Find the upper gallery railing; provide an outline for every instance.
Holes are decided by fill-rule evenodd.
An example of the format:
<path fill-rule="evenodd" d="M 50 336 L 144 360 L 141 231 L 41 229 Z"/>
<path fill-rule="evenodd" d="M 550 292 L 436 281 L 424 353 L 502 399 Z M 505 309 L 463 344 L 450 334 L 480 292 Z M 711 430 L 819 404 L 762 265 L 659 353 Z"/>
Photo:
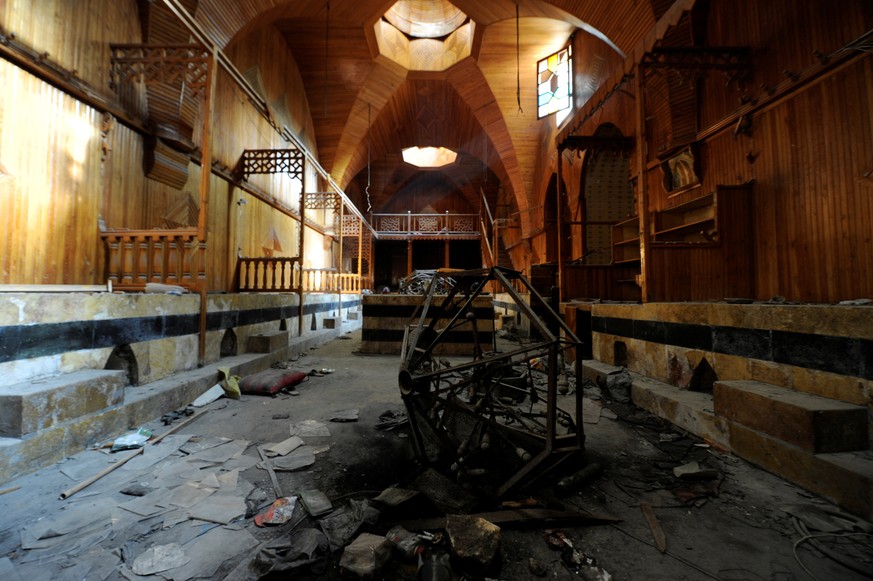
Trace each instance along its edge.
<path fill-rule="evenodd" d="M 378 236 L 429 237 L 453 237 L 476 238 L 480 237 L 479 222 L 479 214 L 473 214 L 415 214 L 408 212 L 404 214 L 371 214 L 371 223 Z"/>

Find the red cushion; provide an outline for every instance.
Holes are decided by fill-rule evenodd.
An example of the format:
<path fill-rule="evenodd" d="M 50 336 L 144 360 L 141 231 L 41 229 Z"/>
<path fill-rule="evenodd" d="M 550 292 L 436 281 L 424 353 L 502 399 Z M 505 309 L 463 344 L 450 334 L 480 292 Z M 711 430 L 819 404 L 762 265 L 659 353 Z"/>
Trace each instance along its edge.
<path fill-rule="evenodd" d="M 292 371 L 280 369 L 270 369 L 251 375 L 247 376 L 239 382 L 240 392 L 246 394 L 250 394 L 269 395 L 274 396 L 284 388 L 291 387 L 298 384 L 306 378 L 306 374 L 299 371 Z"/>

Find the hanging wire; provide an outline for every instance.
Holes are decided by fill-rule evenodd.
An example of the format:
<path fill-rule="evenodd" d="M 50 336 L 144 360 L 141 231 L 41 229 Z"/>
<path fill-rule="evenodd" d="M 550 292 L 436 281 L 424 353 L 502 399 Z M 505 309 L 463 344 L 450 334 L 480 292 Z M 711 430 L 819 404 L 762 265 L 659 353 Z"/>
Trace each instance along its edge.
<path fill-rule="evenodd" d="M 523 109 L 521 105 L 520 76 L 520 28 L 519 5 L 516 3 L 516 41 L 517 63 L 517 97 L 518 115 L 523 115 Z"/>
<path fill-rule="evenodd" d="M 330 5 L 330 0 L 327 0 L 326 7 L 327 8 L 326 15 L 325 38 L 325 50 L 323 66 L 324 68 L 323 103 L 323 114 L 324 118 L 327 118 L 328 102 L 328 90 L 327 90 L 329 74 L 328 65 L 327 67 L 329 52 L 329 27 Z"/>
<path fill-rule="evenodd" d="M 487 134 L 483 134 L 484 140 L 484 146 L 483 169 L 483 182 L 487 183 L 488 179 L 488 138 Z"/>
<path fill-rule="evenodd" d="M 371 183 L 371 151 L 370 136 L 371 114 L 371 106 L 368 102 L 367 146 L 367 184 L 365 188 L 365 192 L 367 201 L 367 212 L 370 213 L 372 209 L 370 198 L 369 190 Z"/>

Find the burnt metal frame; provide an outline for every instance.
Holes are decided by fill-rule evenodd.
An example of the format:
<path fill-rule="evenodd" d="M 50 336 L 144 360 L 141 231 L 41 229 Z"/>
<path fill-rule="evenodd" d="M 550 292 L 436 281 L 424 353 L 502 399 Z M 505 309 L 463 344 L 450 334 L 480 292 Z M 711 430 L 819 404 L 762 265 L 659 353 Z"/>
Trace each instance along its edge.
<path fill-rule="evenodd" d="M 419 459 L 428 461 L 419 420 L 426 422 L 439 441 L 437 445 L 454 460 L 456 465 L 464 463 L 463 452 L 475 432 L 483 430 L 486 425 L 492 427 L 508 440 L 523 441 L 539 450 L 498 487 L 495 494 L 502 496 L 543 476 L 567 459 L 584 453 L 585 436 L 582 426 L 582 394 L 581 343 L 573 332 L 520 273 L 500 267 L 482 270 L 437 272 L 424 298 L 412 318 L 418 321 L 414 329 L 407 328 L 404 338 L 398 382 L 407 409 L 411 428 Z M 488 370 L 527 363 L 538 355 L 547 357 L 546 420 L 545 429 L 538 433 L 497 422 L 493 419 L 493 390 L 499 380 L 492 385 Z M 489 282 L 501 285 L 500 291 L 508 294 L 541 338 L 505 353 L 482 353 L 473 308 L 475 299 L 484 294 Z M 569 415 L 557 408 L 559 351 L 570 348 L 576 349 L 575 433 L 557 435 L 559 413 L 569 420 Z M 472 323 L 474 342 L 473 360 L 456 365 L 434 364 L 431 355 L 452 329 L 467 322 Z M 422 405 L 431 401 L 472 417 L 476 423 L 469 438 L 459 446 L 441 424 L 430 417 Z M 442 398 L 443 393 L 470 387 L 484 387 L 476 404 L 464 402 L 451 394 Z M 541 318 L 513 287 L 512 281 L 518 281 L 529 294 L 532 303 L 542 307 L 546 318 Z M 451 277 L 455 282 L 451 292 L 441 298 L 435 295 L 439 277 Z M 435 328 L 447 312 L 457 309 L 449 322 L 440 331 Z M 467 371 L 473 377 L 451 385 L 451 376 Z M 454 300 L 462 292 L 464 296 L 459 308 Z M 476 385 L 477 378 L 484 378 L 489 385 Z M 492 419 L 486 416 L 488 404 L 492 404 Z M 448 381 L 448 390 L 441 390 L 440 386 Z"/>

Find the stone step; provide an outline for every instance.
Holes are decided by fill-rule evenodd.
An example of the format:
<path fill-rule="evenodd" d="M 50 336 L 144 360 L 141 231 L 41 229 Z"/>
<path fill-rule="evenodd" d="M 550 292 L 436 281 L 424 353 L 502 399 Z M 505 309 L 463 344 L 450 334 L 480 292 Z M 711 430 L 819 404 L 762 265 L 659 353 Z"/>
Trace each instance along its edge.
<path fill-rule="evenodd" d="M 62 421 L 56 420 L 50 426 L 20 437 L 0 437 L 0 484 L 59 461 L 98 443 L 102 443 L 132 428 L 136 428 L 155 420 L 163 414 L 186 406 L 219 381 L 219 367 L 227 367 L 233 375 L 245 376 L 269 368 L 272 363 L 285 360 L 335 338 L 343 333 L 339 330 L 325 330 L 290 339 L 288 347 L 268 354 L 248 353 L 223 358 L 219 361 L 139 386 L 121 389 L 122 396 L 117 403 Z M 88 371 L 98 375 L 119 374 L 123 377 L 123 371 Z M 360 322 L 355 322 L 351 329 L 360 328 Z M 5 405 L 0 408 L 0 413 L 6 410 Z"/>
<path fill-rule="evenodd" d="M 713 397 L 715 413 L 730 421 L 761 432 L 812 453 L 843 452 L 867 449 L 869 444 L 868 431 L 868 413 L 866 408 L 757 381 L 719 381 L 714 384 Z"/>
<path fill-rule="evenodd" d="M 725 420 L 714 413 L 712 395 L 682 389 L 632 372 L 631 400 L 636 406 L 664 418 L 677 426 L 690 432 L 721 449 L 725 450 L 729 449 L 729 437 Z M 599 385 L 604 386 L 608 375 L 621 372 L 623 368 L 594 360 L 585 360 L 582 365 L 583 377 Z"/>
<path fill-rule="evenodd" d="M 0 387 L 0 436 L 19 438 L 119 404 L 124 400 L 125 372 L 118 370 L 84 370 L 58 376 Z"/>
<path fill-rule="evenodd" d="M 736 422 L 729 422 L 731 448 L 736 455 L 831 501 L 848 511 L 873 522 L 873 451 L 863 451 L 817 454 Z"/>

